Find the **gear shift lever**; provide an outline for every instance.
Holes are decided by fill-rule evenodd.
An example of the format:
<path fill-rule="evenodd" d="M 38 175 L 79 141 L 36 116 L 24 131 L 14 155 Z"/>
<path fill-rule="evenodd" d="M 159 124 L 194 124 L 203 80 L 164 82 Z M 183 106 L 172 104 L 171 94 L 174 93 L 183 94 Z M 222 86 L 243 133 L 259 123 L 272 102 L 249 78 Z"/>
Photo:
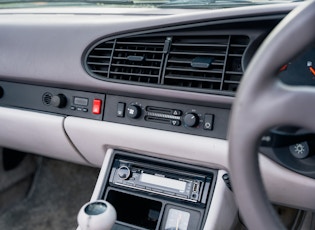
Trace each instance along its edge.
<path fill-rule="evenodd" d="M 82 230 L 110 230 L 112 227 L 116 219 L 116 213 L 115 209 L 111 204 L 106 201 L 102 200 L 97 200 L 95 201 L 89 202 L 82 206 L 82 207 L 79 212 L 77 219 L 79 225 L 79 229 Z"/>

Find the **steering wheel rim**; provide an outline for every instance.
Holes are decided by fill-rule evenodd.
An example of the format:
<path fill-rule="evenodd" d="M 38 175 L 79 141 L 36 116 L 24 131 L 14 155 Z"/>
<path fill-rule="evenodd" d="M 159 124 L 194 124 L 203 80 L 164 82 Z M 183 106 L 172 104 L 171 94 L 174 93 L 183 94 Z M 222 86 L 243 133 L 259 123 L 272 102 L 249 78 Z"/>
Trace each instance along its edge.
<path fill-rule="evenodd" d="M 287 63 L 315 41 L 315 30 L 312 29 L 315 18 L 315 1 L 306 1 L 286 16 L 265 40 L 253 58 L 246 70 L 239 88 L 236 97 L 232 110 L 229 131 L 229 159 L 231 179 L 236 201 L 246 225 L 249 229 L 285 229 L 269 201 L 265 190 L 263 184 L 259 169 L 258 158 L 258 149 L 260 138 L 265 131 L 273 127 L 281 125 L 293 125 L 310 129 L 315 131 L 314 115 L 315 111 L 311 106 L 315 99 L 315 90 L 310 87 L 290 87 L 283 84 L 275 77 L 282 66 Z M 249 121 L 254 120 L 254 123 Z"/>

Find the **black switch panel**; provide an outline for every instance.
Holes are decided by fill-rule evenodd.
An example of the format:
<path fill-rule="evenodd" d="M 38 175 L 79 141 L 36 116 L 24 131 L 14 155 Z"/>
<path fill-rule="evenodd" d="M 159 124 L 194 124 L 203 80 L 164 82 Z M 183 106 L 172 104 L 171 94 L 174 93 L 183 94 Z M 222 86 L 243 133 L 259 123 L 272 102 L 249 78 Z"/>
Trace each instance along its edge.
<path fill-rule="evenodd" d="M 104 119 L 106 121 L 138 126 L 170 131 L 217 138 L 226 139 L 229 114 L 230 110 L 226 109 L 202 106 L 178 103 L 174 103 L 161 101 L 152 100 L 137 98 L 126 97 L 111 95 L 107 95 L 106 100 Z"/>
<path fill-rule="evenodd" d="M 3 96 L 0 100 L 0 106 L 13 107 L 40 111 L 64 115 L 68 115 L 99 120 L 102 120 L 105 100 L 105 95 L 103 94 L 58 88 L 38 86 L 25 84 L 0 81 L 0 87 L 2 87 L 4 92 Z M 102 102 L 100 114 L 93 114 L 93 101 L 96 99 Z"/>

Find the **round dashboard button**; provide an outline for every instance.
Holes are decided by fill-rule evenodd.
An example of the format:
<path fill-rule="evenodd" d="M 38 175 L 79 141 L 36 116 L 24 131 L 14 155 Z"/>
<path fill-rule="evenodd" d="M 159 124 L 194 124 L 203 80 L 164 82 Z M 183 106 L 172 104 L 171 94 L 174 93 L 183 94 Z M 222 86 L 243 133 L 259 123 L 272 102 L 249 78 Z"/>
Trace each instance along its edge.
<path fill-rule="evenodd" d="M 130 177 L 131 173 L 130 169 L 126 166 L 121 166 L 118 170 L 118 174 L 119 178 L 120 178 L 124 180 L 126 180 Z"/>
<path fill-rule="evenodd" d="M 141 107 L 137 105 L 129 105 L 127 108 L 127 116 L 131 118 L 135 119 L 141 116 Z"/>
<path fill-rule="evenodd" d="M 61 108 L 65 107 L 67 103 L 67 99 L 65 95 L 61 94 L 56 95 L 52 96 L 51 101 L 51 105 L 53 105 L 55 107 Z"/>
<path fill-rule="evenodd" d="M 193 127 L 197 126 L 199 122 L 199 118 L 197 114 L 191 113 L 187 113 L 184 117 L 184 121 L 185 125 L 189 127 Z"/>

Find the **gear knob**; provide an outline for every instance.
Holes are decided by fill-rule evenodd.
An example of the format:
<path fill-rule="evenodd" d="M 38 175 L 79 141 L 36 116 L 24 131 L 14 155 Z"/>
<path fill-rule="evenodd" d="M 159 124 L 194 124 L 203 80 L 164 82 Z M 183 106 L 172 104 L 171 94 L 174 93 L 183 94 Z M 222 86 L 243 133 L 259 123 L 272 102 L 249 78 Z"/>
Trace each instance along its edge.
<path fill-rule="evenodd" d="M 116 213 L 115 209 L 111 204 L 106 201 L 102 200 L 97 200 L 95 201 L 89 202 L 82 206 L 82 207 L 79 212 L 77 219 L 79 225 L 79 229 L 82 230 L 111 230 L 112 227 L 116 220 Z"/>

